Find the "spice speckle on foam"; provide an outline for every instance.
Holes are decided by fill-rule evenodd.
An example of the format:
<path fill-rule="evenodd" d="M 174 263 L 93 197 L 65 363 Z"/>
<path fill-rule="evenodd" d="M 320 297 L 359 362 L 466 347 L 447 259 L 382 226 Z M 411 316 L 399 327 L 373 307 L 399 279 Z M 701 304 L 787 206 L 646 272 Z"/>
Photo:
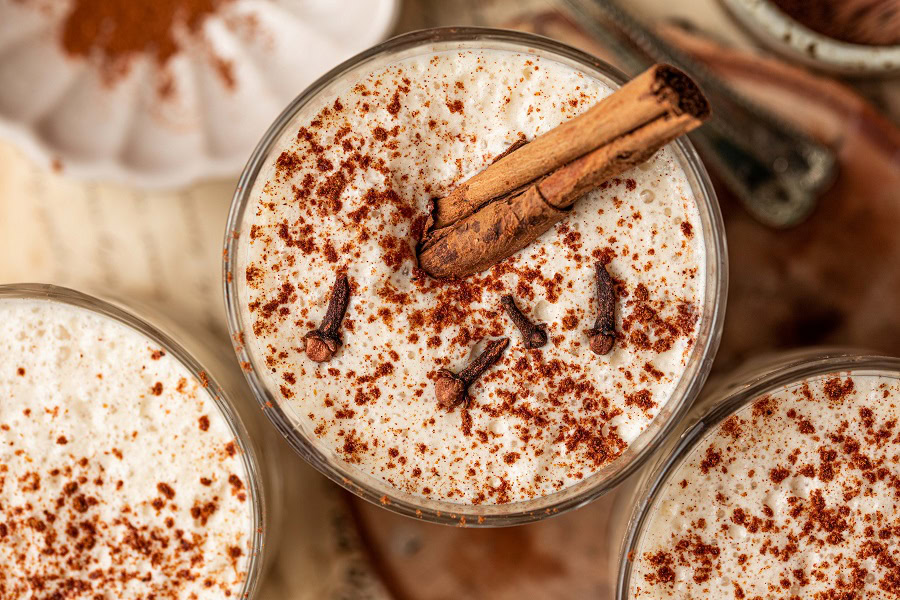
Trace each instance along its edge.
<path fill-rule="evenodd" d="M 0 299 L 0 566 L 0 598 L 107 598 L 208 599 L 238 598 L 247 574 L 247 560 L 251 553 L 252 519 L 246 473 L 229 426 L 199 382 L 184 366 L 141 334 L 120 323 L 84 309 L 48 301 Z"/>
<path fill-rule="evenodd" d="M 275 147 L 252 192 L 241 234 L 236 275 L 243 306 L 246 346 L 262 369 L 262 377 L 304 434 L 323 451 L 406 493 L 467 504 L 502 503 L 542 496 L 575 484 L 618 457 L 665 404 L 681 377 L 696 338 L 705 285 L 705 252 L 698 211 L 685 175 L 668 150 L 591 193 L 566 219 L 525 249 L 487 271 L 458 281 L 436 281 L 415 269 L 415 246 L 424 229 L 427 204 L 487 165 L 523 136 L 528 140 L 589 108 L 612 91 L 604 84 L 555 61 L 504 51 L 454 51 L 409 58 L 376 71 L 327 97 L 322 96 L 298 114 Z M 328 363 L 316 364 L 305 357 L 302 335 L 321 323 L 337 273 L 348 276 L 350 301 L 341 328 L 342 344 Z M 435 384 L 443 368 L 458 374 L 495 339 L 510 338 L 502 356 L 469 387 L 463 408 L 447 412 L 435 399 Z M 588 333 L 596 318 L 595 264 L 605 263 L 617 291 L 616 348 L 604 357 L 591 352 Z M 528 349 L 500 300 L 510 294 L 531 322 L 544 325 L 548 343 Z"/>
<path fill-rule="evenodd" d="M 777 390 L 735 413 L 699 443 L 669 477 L 644 526 L 645 532 L 636 552 L 629 597 L 634 599 L 771 598 L 825 600 L 884 599 L 900 597 L 900 469 L 900 432 L 898 428 L 900 380 L 888 376 L 832 374 Z"/>

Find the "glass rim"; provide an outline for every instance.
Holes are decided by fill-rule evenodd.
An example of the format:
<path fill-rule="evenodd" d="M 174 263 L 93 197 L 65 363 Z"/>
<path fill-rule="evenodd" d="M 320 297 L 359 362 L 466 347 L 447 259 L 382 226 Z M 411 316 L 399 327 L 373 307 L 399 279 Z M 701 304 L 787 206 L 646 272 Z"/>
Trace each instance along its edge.
<path fill-rule="evenodd" d="M 616 578 L 616 600 L 628 600 L 634 562 L 627 557 L 637 555 L 649 514 L 670 477 L 697 446 L 727 418 L 766 394 L 809 379 L 835 373 L 884 372 L 894 373 L 900 380 L 900 358 L 871 354 L 864 354 L 842 349 L 826 349 L 787 357 L 788 361 L 753 369 L 749 373 L 742 373 L 739 387 L 723 390 L 724 396 L 685 430 L 669 452 L 654 464 L 648 479 L 639 486 L 619 555 L 620 560 Z"/>
<path fill-rule="evenodd" d="M 621 85 L 628 79 L 625 74 L 602 60 L 550 38 L 518 31 L 476 27 L 446 27 L 420 30 L 395 37 L 352 57 L 325 74 L 298 95 L 275 120 L 254 150 L 239 180 L 228 215 L 224 243 L 223 288 L 229 329 L 239 361 L 252 367 L 242 371 L 267 417 L 299 455 L 331 480 L 363 499 L 403 515 L 436 523 L 482 527 L 508 526 L 534 521 L 582 506 L 610 490 L 636 470 L 684 415 L 706 379 L 720 341 L 727 291 L 727 260 L 723 222 L 714 191 L 705 168 L 688 140 L 681 137 L 669 146 L 688 177 L 703 222 L 706 257 L 706 287 L 699 333 L 686 369 L 667 404 L 676 400 L 675 395 L 681 389 L 681 395 L 668 419 L 631 460 L 612 474 L 597 480 L 605 473 L 598 472 L 573 485 L 542 497 L 513 503 L 474 505 L 416 497 L 393 488 L 387 493 L 366 483 L 373 476 L 357 477 L 338 459 L 330 459 L 293 426 L 279 399 L 265 384 L 254 356 L 247 351 L 239 290 L 239 277 L 235 277 L 244 214 L 250 202 L 257 176 L 292 119 L 327 86 L 373 60 L 429 44 L 476 43 L 505 43 L 525 51 L 542 51 L 573 62 L 593 76 Z"/>
<path fill-rule="evenodd" d="M 232 403 L 211 373 L 207 370 L 180 344 L 167 334 L 127 308 L 67 287 L 41 283 L 17 283 L 13 284 L 0 284 L 0 300 L 15 299 L 45 301 L 79 308 L 115 321 L 142 335 L 163 349 L 191 374 L 196 380 L 208 382 L 204 389 L 225 420 L 240 449 L 241 459 L 248 478 L 246 486 L 250 493 L 251 521 L 250 525 L 251 551 L 247 565 L 247 575 L 237 598 L 254 599 L 263 575 L 266 522 L 264 488 L 261 482 L 261 470 L 255 445 Z"/>

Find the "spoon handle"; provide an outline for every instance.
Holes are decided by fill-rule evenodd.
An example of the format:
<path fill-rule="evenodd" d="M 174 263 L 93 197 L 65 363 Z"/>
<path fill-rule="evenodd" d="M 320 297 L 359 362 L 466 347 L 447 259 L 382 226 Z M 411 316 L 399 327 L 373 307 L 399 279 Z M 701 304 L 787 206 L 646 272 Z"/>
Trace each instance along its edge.
<path fill-rule="evenodd" d="M 691 136 L 723 181 L 755 218 L 772 227 L 790 227 L 803 221 L 815 207 L 819 196 L 834 180 L 836 168 L 835 157 L 831 150 L 733 91 L 703 65 L 662 39 L 611 0 L 565 0 L 589 31 L 602 40 L 610 40 L 610 32 L 616 36 L 608 48 L 625 69 L 633 73 L 641 71 L 651 62 L 668 63 L 685 71 L 695 80 L 709 100 L 713 110 L 712 118 Z"/>

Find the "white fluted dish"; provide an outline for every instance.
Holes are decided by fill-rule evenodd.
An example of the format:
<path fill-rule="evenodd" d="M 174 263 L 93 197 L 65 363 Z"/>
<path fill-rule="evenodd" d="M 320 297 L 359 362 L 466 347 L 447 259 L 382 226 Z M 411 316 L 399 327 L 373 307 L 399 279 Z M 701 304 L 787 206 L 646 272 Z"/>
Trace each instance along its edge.
<path fill-rule="evenodd" d="M 181 44 L 181 50 L 162 67 L 149 57 L 135 56 L 125 74 L 110 82 L 93 61 L 67 56 L 59 43 L 59 32 L 69 9 L 68 2 L 0 0 L 0 136 L 13 142 L 42 165 L 61 165 L 67 175 L 81 178 L 117 181 L 141 187 L 162 188 L 181 186 L 200 179 L 234 175 L 240 171 L 262 134 L 286 104 L 327 69 L 385 38 L 396 20 L 399 0 L 234 0 L 204 20 L 200 37 Z M 170 79 L 173 93 L 162 96 L 159 91 L 164 77 Z M 224 77 L 216 61 L 229 63 L 229 78 Z"/>

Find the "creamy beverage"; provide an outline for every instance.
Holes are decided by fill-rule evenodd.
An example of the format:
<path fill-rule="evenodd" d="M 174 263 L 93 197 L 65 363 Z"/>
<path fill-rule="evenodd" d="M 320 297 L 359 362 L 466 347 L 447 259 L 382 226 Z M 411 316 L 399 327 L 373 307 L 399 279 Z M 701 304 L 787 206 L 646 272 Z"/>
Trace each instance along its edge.
<path fill-rule="evenodd" d="M 687 175 L 670 148 L 588 194 L 563 221 L 526 248 L 488 270 L 458 281 L 434 280 L 416 269 L 415 250 L 430 202 L 484 168 L 519 139 L 530 140 L 579 114 L 613 91 L 608 85 L 565 63 L 524 52 L 466 49 L 410 55 L 321 93 L 295 115 L 263 163 L 245 209 L 232 273 L 244 329 L 241 340 L 266 388 L 290 416 L 293 425 L 323 456 L 336 457 L 355 472 L 411 496 L 471 505 L 508 503 L 542 497 L 576 484 L 617 459 L 665 406 L 690 361 L 701 325 L 707 279 L 703 227 Z M 616 291 L 615 347 L 607 354 L 592 353 L 587 330 L 594 328 L 598 310 L 596 264 L 605 265 Z M 500 358 L 469 386 L 466 403 L 439 403 L 441 369 L 459 373 L 486 349 Z M 343 276 L 350 297 L 337 342 L 326 348 L 316 332 L 316 362 L 310 359 L 307 333 L 321 327 Z M 542 328 L 546 343 L 527 344 L 501 299 L 509 295 L 531 323 Z"/>
<path fill-rule="evenodd" d="M 897 542 L 900 502 L 898 406 L 900 382 L 895 374 L 867 374 L 834 372 L 783 386 L 748 403 L 699 440 L 677 467 L 669 473 L 644 522 L 633 560 L 628 599 L 776 598 L 797 599 L 896 598 L 900 591 L 900 546 Z"/>
<path fill-rule="evenodd" d="M 0 296 L 0 566 L 0 598 L 129 598 L 192 599 L 241 597 L 254 548 L 251 481 L 242 456 L 243 447 L 206 387 L 211 384 L 202 371 L 198 376 L 148 336 L 119 321 L 86 308 L 57 301 Z"/>

